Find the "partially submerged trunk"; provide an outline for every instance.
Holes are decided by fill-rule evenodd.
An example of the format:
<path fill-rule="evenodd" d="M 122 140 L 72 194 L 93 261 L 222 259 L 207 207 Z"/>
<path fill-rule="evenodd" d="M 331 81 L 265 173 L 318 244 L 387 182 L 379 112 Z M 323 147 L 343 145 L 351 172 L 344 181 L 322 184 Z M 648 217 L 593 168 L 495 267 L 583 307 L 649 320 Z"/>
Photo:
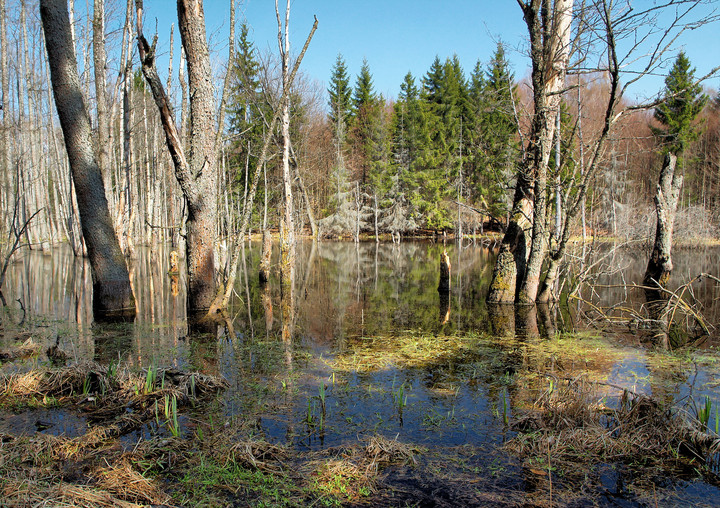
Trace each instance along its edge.
<path fill-rule="evenodd" d="M 649 301 L 663 299 L 663 291 L 666 287 L 673 269 L 671 254 L 675 215 L 680 191 L 683 181 L 683 176 L 675 172 L 677 159 L 675 155 L 666 154 L 660 174 L 655 199 L 657 222 L 655 238 L 652 252 L 649 259 L 643 282 L 646 287 L 646 295 Z"/>
<path fill-rule="evenodd" d="M 206 36 L 203 4 L 201 0 L 178 0 L 177 5 L 179 29 L 187 61 L 190 98 L 190 131 L 188 165 L 189 175 L 192 179 L 192 189 L 183 189 L 188 202 L 187 233 L 188 293 L 188 309 L 192 312 L 206 311 L 210 306 L 216 293 L 214 250 L 217 215 L 217 176 L 215 142 L 215 105 L 209 55 Z"/>
<path fill-rule="evenodd" d="M 520 3 L 529 34 L 533 67 L 532 75 L 534 110 L 529 142 L 519 166 L 512 212 L 496 263 L 488 297 L 489 303 L 534 303 L 538 292 L 542 265 L 547 253 L 547 198 L 548 186 L 547 171 L 555 127 L 555 117 L 567 68 L 572 10 L 572 0 L 556 0 L 545 2 Z"/>
<path fill-rule="evenodd" d="M 259 272 L 259 281 L 264 284 L 268 282 L 270 277 L 271 258 L 272 250 L 272 241 L 270 232 L 266 227 L 263 231 L 263 236 L 262 251 Z"/>
<path fill-rule="evenodd" d="M 441 254 L 440 267 L 440 275 L 438 288 L 438 292 L 442 294 L 449 294 L 451 287 L 451 265 L 449 257 L 446 250 Z"/>
<path fill-rule="evenodd" d="M 71 36 L 67 2 L 63 0 L 41 0 L 40 8 L 50 66 L 52 85 L 76 192 L 82 230 L 92 268 L 93 284 L 93 306 L 96 317 L 105 318 L 135 316 L 136 308 L 128 271 L 110 216 L 101 172 L 92 149 L 92 134 L 89 117 L 83 99 Z"/>
<path fill-rule="evenodd" d="M 186 257 L 188 281 L 188 314 L 198 315 L 208 310 L 216 294 L 214 247 L 216 238 L 217 200 L 217 177 L 215 144 L 214 99 L 202 0 L 178 0 L 177 5 L 179 27 L 187 62 L 190 99 L 189 149 L 187 157 L 177 129 L 171 105 L 158 75 L 155 63 L 155 40 L 151 47 L 142 34 L 142 0 L 136 0 L 138 31 L 138 45 L 143 73 L 151 89 L 160 113 L 168 147 L 175 167 L 175 174 L 187 202 L 186 243 Z"/>
<path fill-rule="evenodd" d="M 534 201 L 532 188 L 529 184 L 529 180 L 525 175 L 521 174 L 516 185 L 513 207 L 507 229 L 503 238 L 495 265 L 487 299 L 488 303 L 514 303 L 517 290 L 518 281 L 524 277 L 531 239 L 533 205 Z"/>

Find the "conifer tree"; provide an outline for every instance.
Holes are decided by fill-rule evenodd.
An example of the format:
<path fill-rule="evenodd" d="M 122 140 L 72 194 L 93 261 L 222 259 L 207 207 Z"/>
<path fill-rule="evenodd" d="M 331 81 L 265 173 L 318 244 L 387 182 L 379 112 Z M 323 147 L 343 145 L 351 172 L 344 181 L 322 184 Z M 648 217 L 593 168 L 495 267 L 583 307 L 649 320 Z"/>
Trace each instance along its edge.
<path fill-rule="evenodd" d="M 477 116 L 476 127 L 473 138 L 472 155 L 473 162 L 471 175 L 477 196 L 483 200 L 485 206 L 493 217 L 500 218 L 508 212 L 511 205 L 511 197 L 509 191 L 512 187 L 511 180 L 514 173 L 513 167 L 518 157 L 519 148 L 516 138 L 517 126 L 513 106 L 514 96 L 517 88 L 505 54 L 503 45 L 499 43 L 493 58 L 483 71 L 479 62 L 475 66 L 471 79 L 471 89 L 470 93 Z"/>
<path fill-rule="evenodd" d="M 233 138 L 230 160 L 231 165 L 236 171 L 234 178 L 236 188 L 234 194 L 240 193 L 241 199 L 245 181 L 245 167 L 254 168 L 256 164 L 257 152 L 260 150 L 256 148 L 261 142 L 263 134 L 263 117 L 271 117 L 268 106 L 262 95 L 259 73 L 260 66 L 256 58 L 256 51 L 252 42 L 249 38 L 249 29 L 247 23 L 242 23 L 233 62 L 229 70 L 231 77 L 227 112 L 228 116 L 228 132 L 230 136 L 242 134 L 242 141 Z"/>
<path fill-rule="evenodd" d="M 338 54 L 332 70 L 328 92 L 330 97 L 329 104 L 330 109 L 329 118 L 333 126 L 333 133 L 336 138 L 343 137 L 346 133 L 347 122 L 351 114 L 351 100 L 352 90 L 349 83 L 349 79 L 346 64 L 341 54 Z"/>
<path fill-rule="evenodd" d="M 364 59 L 360 72 L 357 77 L 352 99 L 353 117 L 351 133 L 353 148 L 356 155 L 354 162 L 356 174 L 364 191 L 369 182 L 369 173 L 374 160 L 379 154 L 375 152 L 381 134 L 381 115 L 380 100 L 374 90 L 372 79 L 368 62 Z"/>
<path fill-rule="evenodd" d="M 414 204 L 421 212 L 428 227 L 435 229 L 444 229 L 452 226 L 449 211 L 443 203 L 458 183 L 458 177 L 462 161 L 462 146 L 467 135 L 468 99 L 467 85 L 458 58 L 455 56 L 442 63 L 437 56 L 422 81 L 424 87 L 421 91 L 424 134 L 425 138 L 414 169 L 417 178 L 422 184 L 414 198 Z"/>
<path fill-rule="evenodd" d="M 411 170 L 415 163 L 419 151 L 421 122 L 419 92 L 412 73 L 408 72 L 405 76 L 400 88 L 398 99 L 394 106 L 391 124 L 391 171 L 388 171 L 385 183 L 387 190 L 381 225 L 382 229 L 390 232 L 394 240 L 399 239 L 401 233 L 415 230 L 418 225 L 416 221 L 416 214 L 411 204 L 410 199 L 417 187 L 417 182 L 413 177 Z"/>
<path fill-rule="evenodd" d="M 330 111 L 328 116 L 332 127 L 332 133 L 335 152 L 335 159 L 331 177 L 334 189 L 334 212 L 319 222 L 323 235 L 338 235 L 350 232 L 353 227 L 353 206 L 345 153 L 348 135 L 349 125 L 352 119 L 352 90 L 346 64 L 341 54 L 338 54 L 331 73 L 330 84 L 328 90 Z"/>
<path fill-rule="evenodd" d="M 678 156 L 682 154 L 687 145 L 698 138 L 700 131 L 693 123 L 698 114 L 702 111 L 708 99 L 707 95 L 703 94 L 701 85 L 695 82 L 694 73 L 695 71 L 685 53 L 681 51 L 678 55 L 672 68 L 665 80 L 664 101 L 655 109 L 654 118 L 664 126 L 660 128 L 653 127 L 652 131 L 661 145 L 663 153 L 671 153 Z"/>

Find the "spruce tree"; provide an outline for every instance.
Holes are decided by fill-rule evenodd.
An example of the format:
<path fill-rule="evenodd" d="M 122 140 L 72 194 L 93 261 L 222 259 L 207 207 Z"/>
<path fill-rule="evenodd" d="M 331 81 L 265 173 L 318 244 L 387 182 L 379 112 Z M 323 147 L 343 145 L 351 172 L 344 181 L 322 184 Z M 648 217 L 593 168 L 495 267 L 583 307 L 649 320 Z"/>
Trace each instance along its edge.
<path fill-rule="evenodd" d="M 368 62 L 364 59 L 360 72 L 357 77 L 353 93 L 353 119 L 351 131 L 351 140 L 356 156 L 354 161 L 356 174 L 364 191 L 368 183 L 369 172 L 374 161 L 379 155 L 375 151 L 381 132 L 381 102 L 374 90 L 371 73 Z"/>
<path fill-rule="evenodd" d="M 254 168 L 256 161 L 256 146 L 261 143 L 263 132 L 263 115 L 268 115 L 268 108 L 262 94 L 259 76 L 260 66 L 256 58 L 256 52 L 253 44 L 249 37 L 249 29 L 246 23 L 241 24 L 236 50 L 228 72 L 232 72 L 231 77 L 227 111 L 228 125 L 227 129 L 230 136 L 243 134 L 231 142 L 230 164 L 235 170 L 235 194 L 242 194 L 245 182 L 245 167 Z"/>
<path fill-rule="evenodd" d="M 352 88 L 351 90 L 346 64 L 341 54 L 338 54 L 332 70 L 328 91 L 330 98 L 329 103 L 330 111 L 329 116 L 330 120 L 333 125 L 333 132 L 336 137 L 339 133 L 346 133 L 347 122 L 351 113 L 351 100 Z"/>
<path fill-rule="evenodd" d="M 470 95 L 478 118 L 476 123 L 477 129 L 474 133 L 472 147 L 472 171 L 471 176 L 476 194 L 493 217 L 499 219 L 507 213 L 511 205 L 511 197 L 509 191 L 513 186 L 511 181 L 515 162 L 519 154 L 519 147 L 516 137 L 517 125 L 513 107 L 514 96 L 517 88 L 505 54 L 503 45 L 499 43 L 491 61 L 483 71 L 478 61 L 472 74 Z"/>
<path fill-rule="evenodd" d="M 658 128 L 652 127 L 653 132 L 661 146 L 663 153 L 670 153 L 680 156 L 688 145 L 699 137 L 700 130 L 693 122 L 704 107 L 708 99 L 707 95 L 703 94 L 701 85 L 696 82 L 694 76 L 695 71 L 685 53 L 681 51 L 678 55 L 672 68 L 665 80 L 664 101 L 655 109 L 654 118 L 664 127 Z"/>
<path fill-rule="evenodd" d="M 412 73 L 408 72 L 405 76 L 396 102 L 394 106 L 390 130 L 391 134 L 391 170 L 387 172 L 385 183 L 387 190 L 383 204 L 383 213 L 381 221 L 381 226 L 383 230 L 390 232 L 394 239 L 399 238 L 401 233 L 412 231 L 417 228 L 416 215 L 410 203 L 410 197 L 417 187 L 417 182 L 413 179 L 410 169 L 414 164 L 417 157 L 419 141 L 418 131 L 420 127 L 419 92 Z"/>

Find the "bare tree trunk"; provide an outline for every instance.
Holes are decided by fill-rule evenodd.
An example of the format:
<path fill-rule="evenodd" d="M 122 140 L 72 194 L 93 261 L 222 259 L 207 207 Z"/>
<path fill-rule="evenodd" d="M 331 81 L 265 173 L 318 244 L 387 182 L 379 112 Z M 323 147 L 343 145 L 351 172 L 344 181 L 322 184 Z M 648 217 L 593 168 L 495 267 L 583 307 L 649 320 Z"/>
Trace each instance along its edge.
<path fill-rule="evenodd" d="M 487 299 L 489 303 L 514 303 L 519 281 L 524 277 L 530 247 L 534 198 L 530 179 L 521 171 L 518 176 L 514 197 L 514 202 L 507 229 L 503 238 L 495 265 Z"/>
<path fill-rule="evenodd" d="M 262 245 L 262 252 L 259 273 L 259 281 L 264 284 L 269 281 L 271 264 L 272 242 L 270 231 L 266 228 L 263 230 Z"/>
<path fill-rule="evenodd" d="M 450 260 L 448 254 L 446 250 L 444 250 L 441 256 L 440 267 L 440 275 L 438 288 L 438 292 L 443 294 L 447 294 L 450 292 L 451 284 L 451 265 Z"/>
<path fill-rule="evenodd" d="M 110 210 L 114 209 L 112 205 L 113 200 L 111 181 L 111 170 L 109 153 L 110 129 L 107 104 L 106 73 L 107 58 L 105 48 L 105 18 L 104 0 L 94 0 L 93 23 L 93 57 L 95 90 L 97 106 L 97 126 L 96 150 L 98 161 L 102 174 L 104 184 L 107 194 Z"/>
<path fill-rule="evenodd" d="M 134 249 L 131 231 L 132 203 L 132 176 L 133 154 L 132 131 L 132 110 L 131 106 L 132 94 L 132 75 L 131 52 L 127 50 L 123 70 L 124 75 L 123 82 L 123 120 L 122 124 L 123 130 L 123 183 L 122 198 L 118 208 L 119 233 L 121 241 L 122 249 L 126 257 L 133 257 Z M 131 19 L 129 12 L 127 20 Z M 129 45 L 132 38 L 128 38 Z"/>
<path fill-rule="evenodd" d="M 520 285 L 517 301 L 521 303 L 533 303 L 538 293 L 542 266 L 546 256 L 548 239 L 547 202 L 547 193 L 548 181 L 547 172 L 555 127 L 555 116 L 558 110 L 560 98 L 559 92 L 563 88 L 568 61 L 573 0 L 554 0 L 550 20 L 547 13 L 539 17 L 539 1 L 523 9 L 530 36 L 533 65 L 534 120 L 530 139 L 529 160 L 534 174 L 535 196 L 532 243 L 526 272 Z"/>
<path fill-rule="evenodd" d="M 654 244 L 653 248 L 644 277 L 644 285 L 651 288 L 648 295 L 652 300 L 657 300 L 662 295 L 660 290 L 666 287 L 673 269 L 671 254 L 674 223 L 679 196 L 683 181 L 683 176 L 675 171 L 677 159 L 675 155 L 666 154 L 660 174 L 655 199 L 657 222 Z"/>
<path fill-rule="evenodd" d="M 135 302 L 128 273 L 110 217 L 101 174 L 92 150 L 92 135 L 88 113 L 83 102 L 80 81 L 77 73 L 75 55 L 70 34 L 69 17 L 66 0 L 41 0 L 40 8 L 49 59 L 54 94 L 77 195 L 81 224 L 92 268 L 93 282 L 93 307 L 98 317 L 135 316 Z"/>
<path fill-rule="evenodd" d="M 10 108 L 9 94 L 8 57 L 7 50 L 8 46 L 6 18 L 7 18 L 6 4 L 6 0 L 0 0 L 0 92 L 1 96 L 0 101 L 0 107 L 2 110 L 2 121 L 0 124 L 0 169 L 2 176 L 3 189 L 0 190 L 0 215 L 3 219 L 1 223 L 3 226 L 9 223 L 8 216 L 6 212 L 10 210 L 10 193 L 11 185 L 9 184 L 11 167 L 10 145 L 9 138 L 10 133 L 8 117 Z"/>
<path fill-rule="evenodd" d="M 190 102 L 190 128 L 189 147 L 187 159 L 176 127 L 171 105 L 155 68 L 155 45 L 150 46 L 142 33 L 142 0 L 136 0 L 138 30 L 138 45 L 144 75 L 152 91 L 161 116 L 168 146 L 175 166 L 175 173 L 187 203 L 188 212 L 186 226 L 187 233 L 186 256 L 188 275 L 188 310 L 192 315 L 209 310 L 216 292 L 214 249 L 217 212 L 217 199 L 216 188 L 217 176 L 215 142 L 214 100 L 202 0 L 178 0 L 177 5 L 180 34 L 187 59 Z"/>
<path fill-rule="evenodd" d="M 292 177 L 290 171 L 290 98 L 289 94 L 290 60 L 289 22 L 290 12 L 290 0 L 286 4 L 283 35 L 283 24 L 278 6 L 278 0 L 275 3 L 278 31 L 278 39 L 279 49 L 282 61 L 283 97 L 281 117 L 281 132 L 283 141 L 282 160 L 283 202 L 284 203 L 280 229 L 281 235 L 280 243 L 281 251 L 281 257 L 280 268 L 283 285 L 289 285 L 294 278 L 293 274 L 295 267 L 295 235 L 293 213 Z"/>
<path fill-rule="evenodd" d="M 519 167 L 512 212 L 496 263 L 488 297 L 489 303 L 534 303 L 539 287 L 541 269 L 546 255 L 548 235 L 547 198 L 548 177 L 547 172 L 555 126 L 555 114 L 560 100 L 559 93 L 564 83 L 569 53 L 570 24 L 572 17 L 572 0 L 540 1 L 534 0 L 528 3 L 519 1 L 529 33 L 533 68 L 532 75 L 534 110 L 528 148 Z M 533 235 L 528 237 L 530 227 Z"/>

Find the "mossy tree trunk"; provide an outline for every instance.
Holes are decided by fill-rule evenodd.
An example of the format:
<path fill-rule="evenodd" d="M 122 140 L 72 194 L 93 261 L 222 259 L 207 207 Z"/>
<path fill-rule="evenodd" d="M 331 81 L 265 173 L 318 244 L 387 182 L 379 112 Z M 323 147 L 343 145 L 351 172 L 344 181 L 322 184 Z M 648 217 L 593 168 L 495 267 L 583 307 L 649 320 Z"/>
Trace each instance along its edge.
<path fill-rule="evenodd" d="M 656 231 L 653 248 L 644 277 L 644 286 L 646 286 L 646 295 L 650 301 L 663 298 L 663 291 L 666 287 L 673 269 L 672 256 L 671 256 L 675 216 L 681 187 L 683 182 L 683 177 L 675 171 L 677 159 L 675 155 L 667 154 L 664 159 L 654 200 L 657 219 Z"/>

